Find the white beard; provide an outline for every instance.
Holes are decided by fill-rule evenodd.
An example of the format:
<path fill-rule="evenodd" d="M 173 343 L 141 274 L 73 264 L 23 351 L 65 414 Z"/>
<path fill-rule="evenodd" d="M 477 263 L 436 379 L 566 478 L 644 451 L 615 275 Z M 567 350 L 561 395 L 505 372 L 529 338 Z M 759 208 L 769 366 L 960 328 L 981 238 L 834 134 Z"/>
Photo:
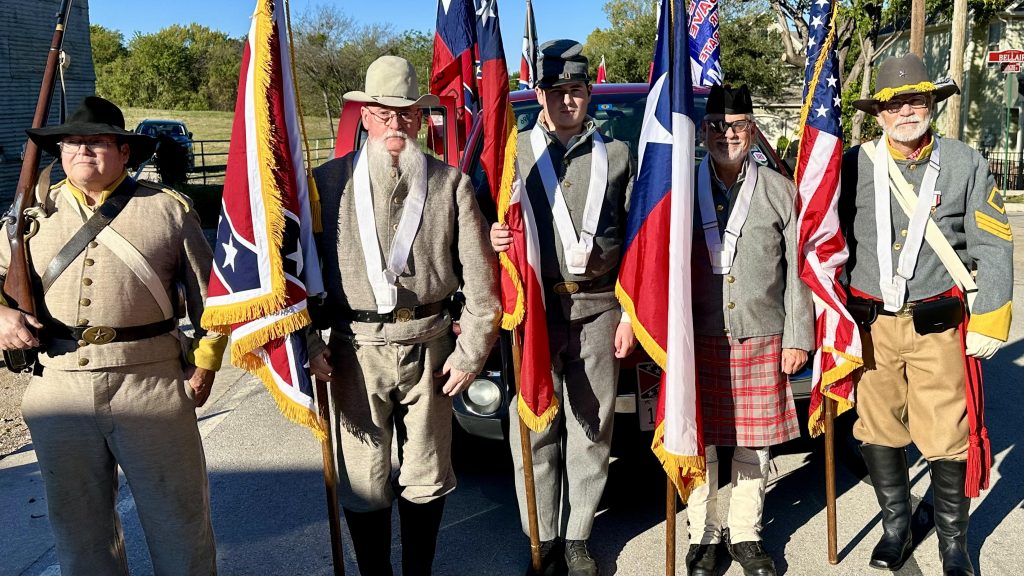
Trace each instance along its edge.
<path fill-rule="evenodd" d="M 916 116 L 908 117 L 915 120 L 907 122 L 903 117 L 898 118 L 888 125 L 879 115 L 878 122 L 884 133 L 891 139 L 896 142 L 903 144 L 915 142 L 926 134 L 930 128 L 931 112 L 925 118 L 918 120 Z"/>
<path fill-rule="evenodd" d="M 403 132 L 389 132 L 384 138 L 367 140 L 366 150 L 371 183 L 378 185 L 390 191 L 397 184 L 399 177 L 405 177 L 406 181 L 415 181 L 420 175 L 424 168 L 422 160 L 423 155 L 415 141 L 408 138 Z M 397 158 L 386 149 L 385 138 L 398 135 L 406 139 L 406 144 Z"/>

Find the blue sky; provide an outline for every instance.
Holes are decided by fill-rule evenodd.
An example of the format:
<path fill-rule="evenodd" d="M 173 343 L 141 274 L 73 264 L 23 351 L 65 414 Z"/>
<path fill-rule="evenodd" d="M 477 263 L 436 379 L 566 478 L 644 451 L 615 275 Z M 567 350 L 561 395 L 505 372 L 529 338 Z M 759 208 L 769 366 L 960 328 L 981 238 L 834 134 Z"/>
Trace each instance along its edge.
<path fill-rule="evenodd" d="M 136 0 L 89 0 L 91 23 L 121 31 L 128 41 L 136 32 L 151 33 L 173 24 L 186 24 L 195 22 L 236 37 L 244 36 L 248 32 L 249 18 L 256 4 L 255 0 L 161 0 L 140 2 Z M 361 0 L 290 0 L 293 20 L 313 6 L 334 6 L 361 23 L 388 23 L 397 31 L 413 29 L 434 33 L 437 5 L 434 0 L 387 0 L 383 2 Z M 588 34 L 596 28 L 609 26 L 602 8 L 604 0 L 533 0 L 539 40 L 567 37 L 583 42 Z M 520 45 L 525 22 L 526 0 L 499 0 L 498 5 L 507 63 L 512 70 L 518 69 Z"/>

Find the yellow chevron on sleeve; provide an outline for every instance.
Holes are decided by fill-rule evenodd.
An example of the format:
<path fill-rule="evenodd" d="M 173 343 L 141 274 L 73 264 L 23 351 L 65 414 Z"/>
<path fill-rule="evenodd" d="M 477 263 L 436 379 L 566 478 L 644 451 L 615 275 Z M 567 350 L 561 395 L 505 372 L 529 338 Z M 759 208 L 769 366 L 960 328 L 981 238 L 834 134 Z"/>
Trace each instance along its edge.
<path fill-rule="evenodd" d="M 975 215 L 978 228 L 1006 241 L 1012 242 L 1012 233 L 1010 225 L 999 220 L 980 211 L 976 211 Z"/>
<path fill-rule="evenodd" d="M 1012 318 L 1011 302 L 1008 302 L 999 308 L 990 312 L 971 315 L 968 326 L 969 331 L 978 333 L 1004 342 L 1007 341 L 1010 326 Z"/>
<path fill-rule="evenodd" d="M 1001 214 L 1005 214 L 1004 197 L 997 187 L 993 187 L 987 200 L 988 205 Z"/>

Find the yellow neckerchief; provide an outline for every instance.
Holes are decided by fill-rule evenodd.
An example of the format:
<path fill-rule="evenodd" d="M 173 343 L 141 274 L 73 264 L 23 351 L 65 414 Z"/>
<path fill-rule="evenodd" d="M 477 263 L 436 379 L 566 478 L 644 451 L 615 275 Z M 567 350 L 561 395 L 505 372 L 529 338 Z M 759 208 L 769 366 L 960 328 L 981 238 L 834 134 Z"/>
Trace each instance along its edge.
<path fill-rule="evenodd" d="M 125 170 L 109 187 L 103 190 L 97 203 L 91 206 L 87 202 L 86 194 L 72 183 L 69 178 L 66 182 L 69 191 L 81 206 L 94 210 L 104 203 L 118 186 L 124 181 L 128 174 Z"/>
<path fill-rule="evenodd" d="M 886 142 L 893 159 L 896 160 L 912 160 L 916 161 L 925 159 L 929 157 L 934 145 L 934 139 L 930 132 L 926 133 L 927 143 L 922 147 L 917 150 L 917 154 L 910 157 L 906 156 L 894 148 L 888 136 L 886 136 Z"/>

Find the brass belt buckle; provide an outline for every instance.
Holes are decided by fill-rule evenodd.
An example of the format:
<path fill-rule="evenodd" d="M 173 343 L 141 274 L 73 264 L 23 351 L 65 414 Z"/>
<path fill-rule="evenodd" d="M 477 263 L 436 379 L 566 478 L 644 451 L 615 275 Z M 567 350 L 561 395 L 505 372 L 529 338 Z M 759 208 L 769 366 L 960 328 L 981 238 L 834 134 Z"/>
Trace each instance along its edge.
<path fill-rule="evenodd" d="M 565 282 L 554 283 L 553 290 L 556 294 L 565 295 L 569 295 L 577 293 L 580 288 L 578 282 L 569 281 Z"/>
<path fill-rule="evenodd" d="M 414 309 L 410 308 L 399 308 L 394 311 L 394 317 L 397 322 L 406 322 L 414 319 L 415 313 Z"/>
<path fill-rule="evenodd" d="M 907 318 L 912 317 L 914 304 L 913 302 L 906 302 L 902 307 L 895 312 L 895 316 L 901 318 Z"/>
<path fill-rule="evenodd" d="M 82 334 L 82 339 L 91 344 L 98 345 L 106 344 L 112 342 L 118 334 L 114 328 L 105 326 L 93 326 L 84 330 Z"/>

